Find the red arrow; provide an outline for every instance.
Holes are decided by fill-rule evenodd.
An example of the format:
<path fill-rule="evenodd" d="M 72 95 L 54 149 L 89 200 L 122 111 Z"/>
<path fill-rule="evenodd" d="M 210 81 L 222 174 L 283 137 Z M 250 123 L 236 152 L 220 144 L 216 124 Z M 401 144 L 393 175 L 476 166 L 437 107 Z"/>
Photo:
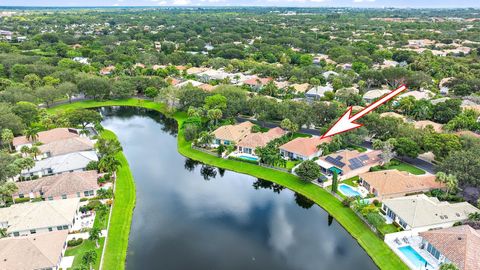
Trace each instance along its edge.
<path fill-rule="evenodd" d="M 362 110 L 353 116 L 351 116 L 352 111 L 352 107 L 349 107 L 345 113 L 337 121 L 321 138 L 331 137 L 331 136 L 345 132 L 362 126 L 363 125 L 354 122 L 359 119 L 378 107 L 383 104 L 390 100 L 408 88 L 404 85 L 403 85 L 391 92 Z"/>

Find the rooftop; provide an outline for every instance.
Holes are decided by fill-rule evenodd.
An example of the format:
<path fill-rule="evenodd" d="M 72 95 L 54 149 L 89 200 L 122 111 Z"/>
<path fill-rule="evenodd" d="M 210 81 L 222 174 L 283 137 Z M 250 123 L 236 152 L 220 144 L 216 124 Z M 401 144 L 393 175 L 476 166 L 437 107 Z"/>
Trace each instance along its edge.
<path fill-rule="evenodd" d="M 480 210 L 466 202 L 456 203 L 440 202 L 436 197 L 429 197 L 424 194 L 416 195 L 385 200 L 382 202 L 396 214 L 412 228 L 428 226 L 450 222 L 462 221 L 467 219 L 469 214 L 475 212 L 480 212 Z"/>
<path fill-rule="evenodd" d="M 87 164 L 91 161 L 99 161 L 95 151 L 83 151 L 81 152 L 76 152 L 70 153 L 63 155 L 56 156 L 44 159 L 36 162 L 34 167 L 28 170 L 21 171 L 24 174 L 39 172 L 44 170 L 51 169 L 54 173 L 59 172 L 64 172 L 72 170 L 76 170 L 85 168 Z"/>
<path fill-rule="evenodd" d="M 17 182 L 18 191 L 13 195 L 24 194 L 26 196 L 31 192 L 41 192 L 47 199 L 49 196 L 56 197 L 64 195 L 76 194 L 78 192 L 93 190 L 97 190 L 99 187 L 97 182 L 98 174 L 96 171 L 82 171 L 80 172 L 76 172 L 66 173 L 44 177 L 34 180 L 19 182 Z"/>
<path fill-rule="evenodd" d="M 249 134 L 238 143 L 238 146 L 250 148 L 254 149 L 257 147 L 262 147 L 266 146 L 269 142 L 284 135 L 286 132 L 282 129 L 278 127 L 274 128 L 269 130 L 269 131 L 261 133 L 251 133 Z"/>
<path fill-rule="evenodd" d="M 380 163 L 380 150 L 362 153 L 356 150 L 342 150 L 326 156 L 320 157 L 317 163 L 322 163 L 319 165 L 328 166 L 324 169 L 330 169 L 330 167 L 335 167 L 342 170 L 343 174 L 345 174 L 353 170 L 361 168 L 365 166 L 374 166 Z"/>
<path fill-rule="evenodd" d="M 379 196 L 414 193 L 437 188 L 443 188 L 444 185 L 435 181 L 436 177 L 432 175 L 417 176 L 409 173 L 396 170 L 387 170 L 385 171 L 369 172 L 358 175 L 367 183 L 376 190 Z"/>
<path fill-rule="evenodd" d="M 52 142 L 75 137 L 79 137 L 79 135 L 76 129 L 62 128 L 57 128 L 46 131 L 43 131 L 38 133 L 38 137 L 36 141 L 40 142 L 44 144 L 50 143 Z M 18 136 L 20 137 L 15 137 L 13 140 L 13 145 L 15 146 L 32 143 L 31 142 L 31 141 L 26 138 L 26 136 Z"/>
<path fill-rule="evenodd" d="M 61 231 L 58 231 L 33 235 L 26 237 L 4 238 L 0 240 L 0 269 L 52 269 L 56 267 L 61 256 L 68 233 L 65 229 Z"/>
<path fill-rule="evenodd" d="M 16 204 L 6 208 L 0 208 L 0 222 L 6 222 L 8 225 L 7 233 L 22 231 L 39 228 L 44 228 L 57 226 L 71 224 L 79 205 L 79 198 L 72 198 L 74 199 L 57 200 L 51 201 L 31 202 Z"/>
<path fill-rule="evenodd" d="M 330 143 L 332 139 L 331 138 L 331 137 L 320 139 L 320 137 L 314 137 L 308 138 L 300 137 L 286 143 L 279 147 L 282 150 L 301 155 L 302 156 L 308 157 L 318 152 L 317 146 L 318 146 L 324 143 Z"/>
<path fill-rule="evenodd" d="M 251 133 L 251 129 L 254 124 L 248 121 L 235 125 L 228 125 L 222 126 L 216 129 L 213 133 L 215 137 L 215 138 L 219 139 L 226 140 L 238 143 L 238 141 L 246 136 Z"/>
<path fill-rule="evenodd" d="M 430 243 L 441 253 L 445 256 L 458 267 L 463 270 L 476 270 L 480 269 L 480 232 L 467 225 L 463 225 L 445 229 L 428 231 L 420 233 L 423 238 Z"/>
<path fill-rule="evenodd" d="M 70 153 L 75 152 L 91 150 L 94 148 L 94 144 L 90 139 L 83 137 L 73 137 L 64 139 L 44 144 L 38 147 L 41 152 L 45 153 L 49 152 L 51 156 L 56 156 Z"/>

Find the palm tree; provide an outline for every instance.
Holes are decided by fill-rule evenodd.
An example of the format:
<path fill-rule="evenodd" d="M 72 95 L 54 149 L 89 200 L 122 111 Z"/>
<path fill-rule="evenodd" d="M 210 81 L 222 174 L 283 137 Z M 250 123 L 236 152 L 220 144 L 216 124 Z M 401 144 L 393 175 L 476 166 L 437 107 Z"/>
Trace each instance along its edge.
<path fill-rule="evenodd" d="M 98 165 L 99 170 L 102 172 L 115 172 L 117 168 L 121 166 L 121 163 L 112 155 L 107 155 L 103 157 L 102 157 L 99 162 Z"/>
<path fill-rule="evenodd" d="M 451 191 L 455 191 L 458 187 L 458 182 L 457 178 L 453 175 L 444 173 L 445 172 L 437 172 L 435 181 L 442 183 L 446 185 L 447 189 L 446 191 L 447 195 L 450 194 Z"/>
<path fill-rule="evenodd" d="M 22 157 L 27 156 L 27 154 L 31 153 L 30 152 L 30 148 L 27 146 L 22 146 L 20 150 L 20 151 L 22 155 Z"/>
<path fill-rule="evenodd" d="M 207 117 L 214 122 L 214 125 L 217 125 L 217 121 L 222 118 L 223 114 L 221 110 L 219 109 L 212 109 L 207 111 Z"/>
<path fill-rule="evenodd" d="M 8 144 L 10 152 L 11 150 L 12 152 L 12 144 L 14 137 L 14 136 L 13 132 L 9 129 L 5 129 L 7 128 L 3 129 L 1 135 L 1 139 L 3 144 Z"/>
<path fill-rule="evenodd" d="M 35 143 L 38 138 L 38 134 L 39 132 L 37 128 L 36 128 L 31 127 L 26 130 L 25 131 L 25 135 L 27 139 L 28 140 Z"/>
<path fill-rule="evenodd" d="M 90 270 L 94 269 L 93 268 L 92 265 L 96 262 L 97 258 L 97 254 L 95 250 L 92 249 L 84 253 L 82 257 L 82 262 L 89 267 Z"/>
<path fill-rule="evenodd" d="M 200 133 L 199 143 L 204 147 L 208 146 L 215 138 L 213 134 L 212 134 L 208 132 L 204 131 Z"/>
<path fill-rule="evenodd" d="M 472 221 L 480 221 L 480 212 L 473 212 L 475 213 L 471 213 L 468 215 L 468 219 Z"/>
<path fill-rule="evenodd" d="M 99 248 L 99 244 L 98 242 L 100 238 L 101 234 L 101 230 L 97 227 L 96 226 L 92 228 L 89 233 L 89 240 L 94 241 L 95 241 L 96 247 L 97 248 Z"/>
<path fill-rule="evenodd" d="M 35 160 L 40 153 L 41 155 L 41 153 L 40 149 L 36 146 L 32 146 L 29 150 L 29 153 L 34 156 Z"/>
<path fill-rule="evenodd" d="M 18 189 L 17 185 L 13 182 L 7 182 L 0 186 L 0 202 L 3 206 L 5 204 L 6 200 L 7 197 L 11 197 L 13 193 L 15 193 Z"/>

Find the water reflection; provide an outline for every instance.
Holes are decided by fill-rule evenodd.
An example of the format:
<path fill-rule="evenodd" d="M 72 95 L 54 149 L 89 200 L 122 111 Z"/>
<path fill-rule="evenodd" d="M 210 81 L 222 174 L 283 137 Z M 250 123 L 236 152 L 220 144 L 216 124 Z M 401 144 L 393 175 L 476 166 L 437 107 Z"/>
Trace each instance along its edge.
<path fill-rule="evenodd" d="M 327 213 L 307 199 L 271 182 L 201 164 L 178 155 L 175 136 L 170 135 L 176 132 L 176 127 L 167 120 L 150 112 L 131 108 L 119 108 L 102 111 L 106 117 L 102 124 L 117 134 L 122 144 L 136 182 L 137 200 L 132 223 L 127 260 L 127 270 L 144 269 L 236 269 L 299 269 L 303 270 L 334 269 L 377 269 L 371 260 L 352 238 L 334 219 L 330 219 Z M 329 227 L 324 220 L 329 220 Z"/>

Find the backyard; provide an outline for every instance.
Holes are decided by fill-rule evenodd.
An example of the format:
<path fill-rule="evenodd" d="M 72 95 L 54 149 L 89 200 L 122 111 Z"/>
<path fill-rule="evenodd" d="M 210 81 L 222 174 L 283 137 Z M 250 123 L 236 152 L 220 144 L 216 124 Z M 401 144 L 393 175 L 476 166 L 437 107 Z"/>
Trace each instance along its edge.
<path fill-rule="evenodd" d="M 102 250 L 104 245 L 105 239 L 103 236 L 101 239 L 100 237 L 99 243 L 100 247 L 96 249 L 95 241 L 89 240 L 84 240 L 79 246 L 68 248 L 67 249 L 65 253 L 65 256 L 75 256 L 72 266 L 72 268 L 79 267 L 82 265 L 82 257 L 86 252 L 91 250 L 95 250 L 97 254 L 97 257 L 96 261 L 94 265 L 94 269 L 98 270 L 100 265 L 101 257 Z"/>

